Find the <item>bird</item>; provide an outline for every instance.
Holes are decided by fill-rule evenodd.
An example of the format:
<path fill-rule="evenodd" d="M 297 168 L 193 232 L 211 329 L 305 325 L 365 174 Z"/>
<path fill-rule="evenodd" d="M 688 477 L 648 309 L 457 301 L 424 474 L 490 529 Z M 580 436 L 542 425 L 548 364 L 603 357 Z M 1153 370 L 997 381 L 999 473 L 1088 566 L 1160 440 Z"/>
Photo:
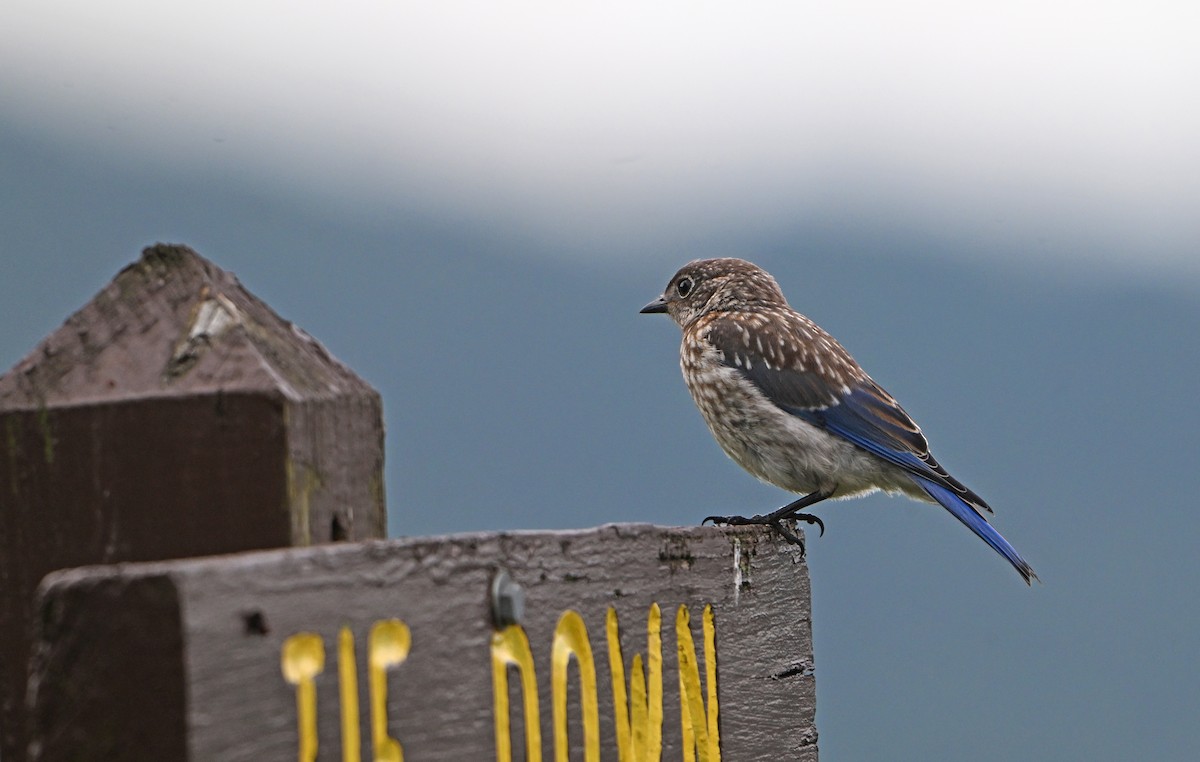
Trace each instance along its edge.
<path fill-rule="evenodd" d="M 835 338 L 790 306 L 776 280 L 762 268 L 740 258 L 692 260 L 676 272 L 661 295 L 639 311 L 646 314 L 665 313 L 681 328 L 680 365 L 685 384 L 714 438 L 731 459 L 762 481 L 803 496 L 771 513 L 749 516 L 709 516 L 702 522 L 729 525 L 766 524 L 803 551 L 804 542 L 790 527 L 795 520 L 824 528 L 824 521 L 805 510 L 825 500 L 857 497 L 877 491 L 940 505 L 1009 562 L 1028 585 L 1038 578 L 1032 567 L 986 519 L 993 511 L 980 496 L 949 474 L 931 453 L 925 435 L 899 403 L 867 374 Z"/>

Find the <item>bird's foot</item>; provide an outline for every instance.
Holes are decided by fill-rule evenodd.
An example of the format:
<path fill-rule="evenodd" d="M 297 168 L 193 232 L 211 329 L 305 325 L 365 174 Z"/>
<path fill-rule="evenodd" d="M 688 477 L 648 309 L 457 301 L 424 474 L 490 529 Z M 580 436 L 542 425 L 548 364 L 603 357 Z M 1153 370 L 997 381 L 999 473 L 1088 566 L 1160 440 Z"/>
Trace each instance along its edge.
<path fill-rule="evenodd" d="M 822 535 L 824 531 L 824 525 L 821 519 L 814 515 L 801 513 L 777 515 L 773 513 L 768 515 L 755 515 L 750 517 L 738 516 L 707 516 L 702 522 L 702 526 L 710 521 L 717 525 L 739 526 L 754 525 L 769 526 L 789 543 L 799 547 L 803 557 L 805 550 L 805 542 L 795 531 L 790 522 L 796 520 L 802 521 L 818 526 Z"/>
<path fill-rule="evenodd" d="M 822 519 L 816 515 L 782 510 L 766 515 L 756 515 L 751 517 L 735 516 L 708 516 L 703 519 L 702 526 L 710 521 L 717 525 L 741 526 L 746 525 L 764 525 L 775 526 L 784 520 L 791 520 L 800 521 L 817 526 L 819 530 L 819 536 L 823 536 L 825 529 Z"/>
<path fill-rule="evenodd" d="M 735 516 L 708 516 L 703 519 L 702 525 L 712 522 L 716 525 L 742 526 L 747 525 L 770 525 L 776 520 L 773 516 L 763 515 L 756 515 L 751 517 Z"/>

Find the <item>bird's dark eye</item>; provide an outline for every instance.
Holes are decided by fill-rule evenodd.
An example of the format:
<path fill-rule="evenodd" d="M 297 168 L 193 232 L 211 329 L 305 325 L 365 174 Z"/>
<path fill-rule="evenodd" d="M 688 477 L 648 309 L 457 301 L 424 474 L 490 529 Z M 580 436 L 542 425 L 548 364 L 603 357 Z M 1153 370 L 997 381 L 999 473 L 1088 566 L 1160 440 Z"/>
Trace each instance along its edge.
<path fill-rule="evenodd" d="M 691 292 L 693 288 L 693 281 L 689 278 L 682 278 L 677 283 L 677 291 L 681 297 L 687 297 Z"/>

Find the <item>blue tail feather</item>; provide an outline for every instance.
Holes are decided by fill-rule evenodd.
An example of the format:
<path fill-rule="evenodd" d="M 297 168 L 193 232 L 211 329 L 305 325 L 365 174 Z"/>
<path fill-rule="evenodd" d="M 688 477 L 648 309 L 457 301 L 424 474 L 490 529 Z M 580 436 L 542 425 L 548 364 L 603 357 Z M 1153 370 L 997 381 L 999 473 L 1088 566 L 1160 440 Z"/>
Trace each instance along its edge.
<path fill-rule="evenodd" d="M 922 478 L 913 476 L 914 480 L 922 489 L 996 551 L 1007 559 L 1029 585 L 1037 576 L 1033 569 L 1020 555 L 1007 540 L 1003 537 L 970 505 L 947 488 Z"/>

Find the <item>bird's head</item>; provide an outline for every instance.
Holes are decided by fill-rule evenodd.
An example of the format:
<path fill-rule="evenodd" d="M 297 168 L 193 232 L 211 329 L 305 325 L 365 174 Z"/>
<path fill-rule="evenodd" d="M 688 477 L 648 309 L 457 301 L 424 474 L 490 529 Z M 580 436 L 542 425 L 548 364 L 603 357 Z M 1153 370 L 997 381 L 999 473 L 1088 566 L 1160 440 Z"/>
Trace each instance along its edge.
<path fill-rule="evenodd" d="M 662 295 L 641 309 L 640 313 L 666 313 L 682 328 L 703 316 L 715 312 L 784 306 L 786 301 L 777 283 L 771 275 L 757 266 L 744 260 L 732 258 L 695 260 L 685 265 L 672 277 Z"/>

